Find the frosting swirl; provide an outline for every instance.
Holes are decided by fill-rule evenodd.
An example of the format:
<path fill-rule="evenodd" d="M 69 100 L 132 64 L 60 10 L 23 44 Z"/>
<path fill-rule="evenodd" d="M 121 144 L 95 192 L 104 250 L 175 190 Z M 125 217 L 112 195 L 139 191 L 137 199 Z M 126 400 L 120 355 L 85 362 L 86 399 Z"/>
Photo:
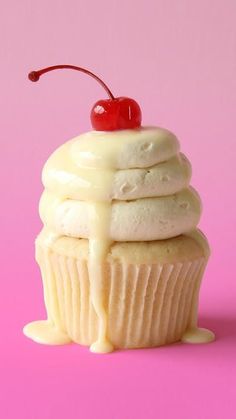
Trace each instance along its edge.
<path fill-rule="evenodd" d="M 83 238 L 91 238 L 90 217 L 90 209 L 93 202 L 110 203 L 110 217 L 108 231 L 109 240 L 120 241 L 141 241 L 156 240 L 174 237 L 192 230 L 196 227 L 199 221 L 201 210 L 200 196 L 189 185 L 191 174 L 191 165 L 185 156 L 179 152 L 179 142 L 173 134 L 162 128 L 147 127 L 134 130 L 127 130 L 112 132 L 93 131 L 79 136 L 59 147 L 52 155 L 45 164 L 42 177 L 45 190 L 40 201 L 40 215 L 44 224 L 57 234 Z"/>

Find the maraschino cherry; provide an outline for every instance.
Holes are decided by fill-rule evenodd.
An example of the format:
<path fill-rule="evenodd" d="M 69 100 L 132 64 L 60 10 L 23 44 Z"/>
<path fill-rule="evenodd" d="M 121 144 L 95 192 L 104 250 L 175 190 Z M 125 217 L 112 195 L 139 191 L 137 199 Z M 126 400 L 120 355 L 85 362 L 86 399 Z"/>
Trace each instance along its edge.
<path fill-rule="evenodd" d="M 41 75 L 50 71 L 60 69 L 73 69 L 84 73 L 92 77 L 100 83 L 108 94 L 109 98 L 97 101 L 93 107 L 90 116 L 92 125 L 95 130 L 102 131 L 108 131 L 137 128 L 141 126 L 141 118 L 142 116 L 140 107 L 136 101 L 127 97 L 114 97 L 112 93 L 105 83 L 97 76 L 88 70 L 81 67 L 70 65 L 57 65 L 49 67 L 37 71 L 33 71 L 28 74 L 28 78 L 33 82 L 38 81 Z"/>

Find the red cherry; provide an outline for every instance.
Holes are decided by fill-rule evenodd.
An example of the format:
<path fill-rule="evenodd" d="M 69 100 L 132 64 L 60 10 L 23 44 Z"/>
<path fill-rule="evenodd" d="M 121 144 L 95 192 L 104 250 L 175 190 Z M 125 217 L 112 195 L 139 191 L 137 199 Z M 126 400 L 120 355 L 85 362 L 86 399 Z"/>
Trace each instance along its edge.
<path fill-rule="evenodd" d="M 119 97 L 115 98 L 110 90 L 104 82 L 97 76 L 88 70 L 80 67 L 69 65 L 56 65 L 37 71 L 33 71 L 28 74 L 28 78 L 33 82 L 38 81 L 41 75 L 50 71 L 58 69 L 71 69 L 83 72 L 89 75 L 98 81 L 103 87 L 111 99 L 97 101 L 93 107 L 91 113 L 91 122 L 94 129 L 101 131 L 101 130 L 108 131 L 124 129 L 131 129 L 141 127 L 141 118 L 142 116 L 140 107 L 136 101 L 127 97 Z"/>
<path fill-rule="evenodd" d="M 101 131 L 101 130 L 108 131 L 124 129 L 131 129 L 140 127 L 141 123 L 141 110 L 137 102 L 131 98 L 125 97 L 119 97 L 117 98 L 104 100 L 100 100 L 96 102 L 91 111 L 91 122 L 94 129 Z"/>

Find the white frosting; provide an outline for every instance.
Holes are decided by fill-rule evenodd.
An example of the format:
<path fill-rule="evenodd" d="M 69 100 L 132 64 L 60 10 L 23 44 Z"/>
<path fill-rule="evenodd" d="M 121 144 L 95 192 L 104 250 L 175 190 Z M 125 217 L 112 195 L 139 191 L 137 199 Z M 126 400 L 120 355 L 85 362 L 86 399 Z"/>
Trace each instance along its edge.
<path fill-rule="evenodd" d="M 77 137 L 70 142 L 69 147 L 70 160 L 74 161 L 77 166 L 85 168 L 106 169 L 126 169 L 148 167 L 167 160 L 177 153 L 179 149 L 179 143 L 175 135 L 163 128 L 147 127 L 128 130 L 112 131 L 96 131 L 88 132 Z"/>
<path fill-rule="evenodd" d="M 179 143 L 175 136 L 168 131 L 160 128 L 151 127 L 134 130 L 127 130 L 112 132 L 93 131 L 83 134 L 64 144 L 55 151 L 46 163 L 43 172 L 43 182 L 46 189 L 41 199 L 40 206 L 40 213 L 43 223 L 56 233 L 76 237 L 91 238 L 89 211 L 92 202 L 111 202 L 111 207 L 108 234 L 108 239 L 120 241 L 155 240 L 172 237 L 189 231 L 195 228 L 199 220 L 201 209 L 200 199 L 194 190 L 188 187 L 191 175 L 191 165 L 185 156 L 179 152 Z"/>
<path fill-rule="evenodd" d="M 105 189 L 103 184 L 104 174 L 104 170 L 96 172 L 96 177 L 94 177 L 93 169 L 85 171 L 74 164 L 74 161 L 70 162 L 68 154 L 63 152 L 65 151 L 62 146 L 49 160 L 45 166 L 43 172 L 43 182 L 46 189 L 63 198 L 68 198 L 76 200 L 86 200 L 86 199 L 107 201 L 116 200 L 131 200 L 140 198 L 164 196 L 173 194 L 187 187 L 189 183 L 191 174 L 191 167 L 190 163 L 182 153 L 178 154 L 166 161 L 147 168 L 127 169 L 119 170 L 115 171 L 111 190 Z M 107 170 L 108 175 L 110 170 Z"/>
<path fill-rule="evenodd" d="M 163 197 L 147 198 L 128 201 L 113 201 L 111 205 L 110 225 L 107 234 L 108 238 L 115 241 L 143 241 L 164 239 L 176 236 L 180 234 L 185 233 L 195 228 L 199 221 L 200 215 L 200 200 L 197 193 L 191 188 L 187 188 L 175 194 Z M 90 220 L 90 203 L 86 201 L 79 201 L 67 199 L 61 199 L 48 192 L 44 192 L 40 202 L 40 215 L 45 225 L 60 234 L 74 237 L 87 238 L 91 237 Z"/>

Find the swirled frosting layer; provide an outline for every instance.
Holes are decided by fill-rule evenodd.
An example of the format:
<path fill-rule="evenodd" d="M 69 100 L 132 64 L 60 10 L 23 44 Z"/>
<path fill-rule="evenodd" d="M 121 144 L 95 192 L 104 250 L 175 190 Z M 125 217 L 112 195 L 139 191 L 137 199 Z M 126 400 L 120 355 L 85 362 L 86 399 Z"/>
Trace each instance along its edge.
<path fill-rule="evenodd" d="M 96 201 L 101 209 L 106 206 L 106 213 L 109 217 L 106 233 L 110 240 L 119 241 L 142 241 L 165 239 L 193 230 L 198 224 L 201 211 L 201 203 L 198 195 L 189 185 L 191 174 L 191 165 L 185 156 L 179 152 L 179 143 L 176 137 L 164 128 L 146 127 L 141 129 L 108 132 L 94 131 L 83 134 L 64 144 L 55 151 L 46 163 L 43 172 L 43 182 L 45 189 L 40 202 L 40 213 L 43 223 L 53 231 L 61 235 L 84 238 L 91 238 L 93 235 L 90 215 Z"/>

